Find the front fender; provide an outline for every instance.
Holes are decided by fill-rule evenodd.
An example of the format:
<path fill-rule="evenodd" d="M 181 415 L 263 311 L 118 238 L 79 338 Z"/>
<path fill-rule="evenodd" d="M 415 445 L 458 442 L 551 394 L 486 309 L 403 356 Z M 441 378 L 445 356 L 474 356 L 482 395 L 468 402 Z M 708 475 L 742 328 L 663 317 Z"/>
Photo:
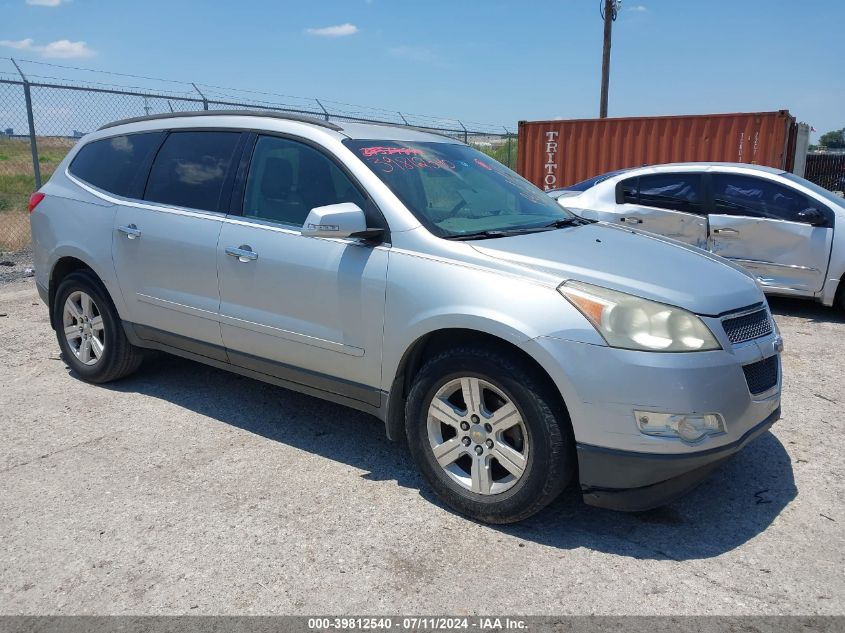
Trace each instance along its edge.
<path fill-rule="evenodd" d="M 462 329 L 476 331 L 499 338 L 516 346 L 540 336 L 553 336 L 595 344 L 604 344 L 594 327 L 556 290 L 555 285 L 475 266 L 464 266 L 459 262 L 392 254 L 389 264 L 385 316 L 381 388 L 389 392 L 405 354 L 422 336 L 441 330 Z"/>
<path fill-rule="evenodd" d="M 822 303 L 827 306 L 833 306 L 837 297 L 837 293 L 845 278 L 845 227 L 841 226 L 845 223 L 845 214 L 837 214 L 835 221 L 834 232 L 831 249 L 830 261 L 825 283 L 820 298 Z"/>

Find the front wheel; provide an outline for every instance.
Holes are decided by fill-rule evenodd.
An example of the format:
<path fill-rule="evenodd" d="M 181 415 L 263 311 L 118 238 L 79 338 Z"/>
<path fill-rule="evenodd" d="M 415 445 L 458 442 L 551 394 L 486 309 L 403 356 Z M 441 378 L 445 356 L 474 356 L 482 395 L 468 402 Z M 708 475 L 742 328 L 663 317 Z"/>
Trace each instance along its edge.
<path fill-rule="evenodd" d="M 415 378 L 406 406 L 406 431 L 412 455 L 425 478 L 447 505 L 465 515 L 490 523 L 508 523 L 521 520 L 537 512 L 553 500 L 571 480 L 574 467 L 573 443 L 569 419 L 560 401 L 533 368 L 519 358 L 475 348 L 465 348 L 445 352 L 426 363 Z"/>

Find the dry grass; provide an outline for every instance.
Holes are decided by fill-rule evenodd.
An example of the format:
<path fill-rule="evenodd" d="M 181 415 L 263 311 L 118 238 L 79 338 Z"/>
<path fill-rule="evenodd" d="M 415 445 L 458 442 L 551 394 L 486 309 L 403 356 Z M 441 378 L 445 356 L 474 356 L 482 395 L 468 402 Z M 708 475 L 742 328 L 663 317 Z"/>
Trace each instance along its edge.
<path fill-rule="evenodd" d="M 14 253 L 24 248 L 30 243 L 31 235 L 28 213 L 0 213 L 0 252 L 4 253 L 9 252 Z"/>
<path fill-rule="evenodd" d="M 14 252 L 26 246 L 31 238 L 27 207 L 29 196 L 35 189 L 30 144 L 27 139 L 14 139 L 0 138 L 0 252 Z M 50 177 L 58 164 L 74 144 L 73 140 L 68 139 L 40 137 L 37 141 L 39 153 L 39 164 L 43 183 Z"/>

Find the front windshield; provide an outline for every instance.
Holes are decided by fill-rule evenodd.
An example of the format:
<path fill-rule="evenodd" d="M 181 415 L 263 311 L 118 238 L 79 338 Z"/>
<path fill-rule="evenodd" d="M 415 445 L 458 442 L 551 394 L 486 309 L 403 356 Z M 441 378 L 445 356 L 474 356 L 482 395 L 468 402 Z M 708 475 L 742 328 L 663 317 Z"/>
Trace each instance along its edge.
<path fill-rule="evenodd" d="M 832 203 L 839 206 L 841 208 L 845 208 L 845 198 L 838 196 L 832 192 L 810 181 L 789 172 L 784 172 L 782 175 L 786 178 L 807 188 L 819 195 L 822 196 Z"/>
<path fill-rule="evenodd" d="M 343 142 L 388 186 L 426 228 L 441 237 L 453 237 L 484 232 L 508 232 L 547 226 L 551 223 L 574 217 L 536 187 L 493 159 L 465 145 L 445 142 L 407 142 L 347 139 Z"/>

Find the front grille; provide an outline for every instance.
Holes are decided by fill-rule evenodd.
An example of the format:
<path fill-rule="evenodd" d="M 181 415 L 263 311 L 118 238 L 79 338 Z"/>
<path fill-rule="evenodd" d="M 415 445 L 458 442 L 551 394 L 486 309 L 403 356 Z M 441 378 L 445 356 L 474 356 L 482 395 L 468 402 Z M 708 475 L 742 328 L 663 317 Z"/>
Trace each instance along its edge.
<path fill-rule="evenodd" d="M 750 392 L 755 395 L 766 392 L 777 384 L 779 363 L 777 354 L 763 360 L 743 366 L 743 369 L 748 387 Z"/>
<path fill-rule="evenodd" d="M 736 344 L 745 342 L 771 334 L 773 330 L 772 321 L 766 309 L 762 307 L 760 310 L 734 317 L 725 318 L 723 321 L 723 326 L 731 343 Z"/>

